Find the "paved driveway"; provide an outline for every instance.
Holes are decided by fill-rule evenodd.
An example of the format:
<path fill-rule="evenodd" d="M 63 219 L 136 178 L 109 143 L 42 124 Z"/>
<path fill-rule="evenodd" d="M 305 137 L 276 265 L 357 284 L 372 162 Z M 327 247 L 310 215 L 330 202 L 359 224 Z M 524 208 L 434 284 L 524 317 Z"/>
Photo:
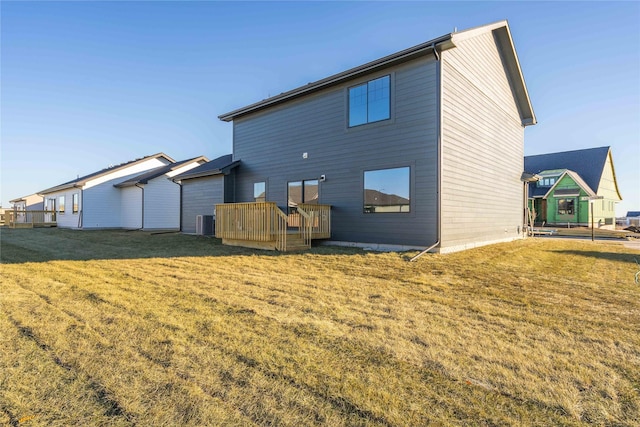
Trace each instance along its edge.
<path fill-rule="evenodd" d="M 623 244 L 626 247 L 640 251 L 640 239 L 633 239 L 635 240 L 624 241 Z"/>
<path fill-rule="evenodd" d="M 634 249 L 640 251 L 640 238 L 629 240 L 609 238 L 596 237 L 595 241 L 601 242 L 605 241 L 607 242 L 618 243 L 623 245 L 628 248 Z M 591 240 L 591 236 L 571 236 L 549 235 L 543 236 L 536 236 L 533 238 L 552 239 L 562 239 L 585 240 Z"/>

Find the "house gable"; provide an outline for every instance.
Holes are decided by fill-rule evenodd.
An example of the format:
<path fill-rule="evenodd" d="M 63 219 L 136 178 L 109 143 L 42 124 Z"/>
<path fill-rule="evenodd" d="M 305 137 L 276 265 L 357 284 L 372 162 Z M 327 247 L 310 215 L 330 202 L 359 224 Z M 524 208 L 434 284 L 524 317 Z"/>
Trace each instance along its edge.
<path fill-rule="evenodd" d="M 510 240 L 521 237 L 523 218 L 522 197 L 523 185 L 520 180 L 523 170 L 524 144 L 524 126 L 536 123 L 532 111 L 525 113 L 514 87 L 514 77 L 507 63 L 515 57 L 515 51 L 510 58 L 506 56 L 503 38 L 509 35 L 506 21 L 454 34 L 453 40 L 457 47 L 442 53 L 441 69 L 442 91 L 442 149 L 441 172 L 442 187 L 441 220 L 441 246 L 444 252 L 463 249 L 487 242 Z M 477 197 L 480 182 L 493 188 L 491 197 Z"/>
<path fill-rule="evenodd" d="M 523 126 L 533 125 L 537 123 L 523 75 L 507 21 L 500 21 L 495 23 L 486 25 L 452 34 L 452 42 L 457 48 L 458 54 L 462 49 L 468 52 L 464 55 L 456 55 L 455 50 L 451 50 L 453 56 L 446 53 L 442 56 L 452 61 L 456 58 L 463 60 L 457 64 L 463 73 L 473 84 L 499 103 L 507 106 L 510 114 L 516 113 L 517 118 Z M 492 76 L 496 69 L 506 75 L 506 79 L 501 78 L 497 81 L 492 80 Z M 483 67 L 489 72 L 479 73 L 472 71 Z"/>
<path fill-rule="evenodd" d="M 581 196 L 587 196 L 592 197 L 597 195 L 575 171 L 565 170 L 557 179 L 554 184 L 550 187 L 543 197 L 546 199 L 555 195 L 557 190 L 574 190 L 580 193 Z M 545 171 L 541 172 L 544 176 Z M 570 194 L 567 191 L 566 194 Z M 536 183 L 533 183 L 534 186 Z"/>
<path fill-rule="evenodd" d="M 597 195 L 611 200 L 618 201 L 622 200 L 617 183 L 614 166 L 613 165 L 612 154 L 610 149 L 607 154 L 606 159 L 597 188 Z"/>
<path fill-rule="evenodd" d="M 586 224 L 589 220 L 589 204 L 588 197 L 593 196 L 594 192 L 585 184 L 577 174 L 566 171 L 549 191 L 546 196 L 547 202 L 547 221 L 551 223 L 581 223 Z M 571 202 L 574 211 L 571 213 L 562 212 L 560 208 L 560 203 L 565 200 Z"/>

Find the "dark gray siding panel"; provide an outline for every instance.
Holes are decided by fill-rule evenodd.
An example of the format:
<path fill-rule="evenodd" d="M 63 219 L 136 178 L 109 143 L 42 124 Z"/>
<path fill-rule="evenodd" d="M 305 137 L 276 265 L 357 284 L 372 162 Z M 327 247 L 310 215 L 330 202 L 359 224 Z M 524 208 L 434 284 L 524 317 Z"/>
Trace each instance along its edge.
<path fill-rule="evenodd" d="M 333 205 L 332 240 L 408 245 L 429 245 L 436 240 L 437 198 L 437 118 L 436 63 L 429 57 L 400 66 L 339 87 L 335 87 L 283 105 L 236 119 L 234 123 L 234 159 L 243 161 L 237 170 L 236 197 L 238 202 L 253 201 L 253 182 L 263 181 L 267 182 L 267 200 L 276 202 L 284 209 L 286 205 L 287 182 L 308 179 L 316 179 L 324 173 L 327 181 L 320 183 L 320 203 Z M 365 170 L 399 167 L 411 165 L 411 212 L 399 214 L 363 214 L 363 174 Z M 346 101 L 348 87 L 387 74 L 391 74 L 392 94 L 391 120 L 351 128 L 347 127 Z"/>
<path fill-rule="evenodd" d="M 182 188 L 181 219 L 181 231 L 187 233 L 195 233 L 196 229 L 195 223 L 197 215 L 214 215 L 214 204 L 224 203 L 224 181 L 225 179 L 223 175 L 217 175 L 215 176 L 198 178 L 182 181 Z"/>

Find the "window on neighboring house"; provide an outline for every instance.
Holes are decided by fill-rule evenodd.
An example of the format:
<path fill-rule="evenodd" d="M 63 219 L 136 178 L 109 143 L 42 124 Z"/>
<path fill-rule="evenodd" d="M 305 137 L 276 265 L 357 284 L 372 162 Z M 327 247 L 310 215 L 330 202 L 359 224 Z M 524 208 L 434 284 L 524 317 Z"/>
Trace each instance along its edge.
<path fill-rule="evenodd" d="M 289 213 L 296 212 L 298 204 L 318 204 L 319 198 L 318 180 L 306 180 L 302 181 L 288 182 L 288 207 Z"/>
<path fill-rule="evenodd" d="M 65 212 L 65 196 L 59 196 L 58 203 L 58 211 L 61 215 L 62 214 Z"/>
<path fill-rule="evenodd" d="M 574 200 L 576 199 L 558 199 L 558 214 L 561 215 L 573 215 L 574 213 Z"/>
<path fill-rule="evenodd" d="M 385 76 L 353 87 L 349 89 L 349 127 L 385 120 L 390 118 L 390 76 Z"/>
<path fill-rule="evenodd" d="M 254 183 L 254 201 L 257 202 L 265 202 L 266 200 L 266 183 L 264 182 L 258 182 Z"/>
<path fill-rule="evenodd" d="M 367 171 L 364 172 L 364 202 L 363 209 L 364 213 L 387 213 L 410 212 L 410 167 L 397 168 Z"/>
<path fill-rule="evenodd" d="M 552 178 L 543 178 L 538 181 L 537 182 L 537 186 L 540 187 L 550 187 L 554 185 L 556 181 L 556 178 L 554 177 Z"/>
<path fill-rule="evenodd" d="M 78 193 L 74 193 L 72 196 L 72 212 L 74 213 L 78 213 L 79 209 L 79 195 Z"/>

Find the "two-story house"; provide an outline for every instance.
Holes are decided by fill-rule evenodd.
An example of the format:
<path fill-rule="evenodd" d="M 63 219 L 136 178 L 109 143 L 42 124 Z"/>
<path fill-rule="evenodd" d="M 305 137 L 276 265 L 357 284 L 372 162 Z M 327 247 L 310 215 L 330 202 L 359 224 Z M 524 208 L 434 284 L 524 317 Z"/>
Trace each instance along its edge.
<path fill-rule="evenodd" d="M 235 178 L 235 202 L 273 202 L 291 218 L 299 207 L 316 204 L 330 205 L 331 219 L 330 243 L 378 248 L 430 248 L 434 251 L 449 252 L 522 237 L 525 206 L 523 188 L 524 128 L 536 122 L 508 24 L 503 21 L 446 35 L 219 116 L 221 120 L 233 123 L 233 161 L 240 161 Z M 247 228 L 235 215 L 229 227 L 235 230 Z M 226 226 L 218 220 L 217 228 Z"/>

